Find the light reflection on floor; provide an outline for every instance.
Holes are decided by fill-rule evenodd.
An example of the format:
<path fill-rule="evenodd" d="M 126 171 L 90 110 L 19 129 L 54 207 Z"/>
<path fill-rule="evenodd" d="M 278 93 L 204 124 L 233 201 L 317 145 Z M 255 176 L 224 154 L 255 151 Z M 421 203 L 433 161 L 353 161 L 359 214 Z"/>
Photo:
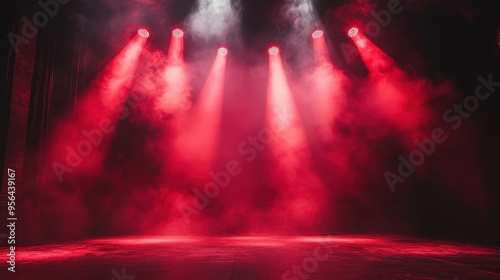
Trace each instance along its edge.
<path fill-rule="evenodd" d="M 68 243 L 40 245 L 18 248 L 17 257 L 16 273 L 7 273 L 5 267 L 0 273 L 0 279 L 45 280 L 96 280 L 107 279 L 147 280 L 164 279 L 249 280 L 272 279 L 280 280 L 367 279 L 500 279 L 500 249 L 467 244 L 448 243 L 399 237 L 357 235 L 359 236 L 314 236 L 304 237 L 258 236 L 224 237 L 169 237 L 147 236 L 127 237 L 86 240 Z"/>

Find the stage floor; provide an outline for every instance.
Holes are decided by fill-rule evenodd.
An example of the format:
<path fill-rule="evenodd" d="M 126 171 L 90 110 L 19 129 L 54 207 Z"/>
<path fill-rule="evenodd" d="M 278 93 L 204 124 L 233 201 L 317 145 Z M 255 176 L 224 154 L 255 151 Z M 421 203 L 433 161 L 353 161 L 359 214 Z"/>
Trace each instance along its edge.
<path fill-rule="evenodd" d="M 45 280 L 153 280 L 159 279 L 214 280 L 290 280 L 294 279 L 323 280 L 334 280 L 407 279 L 424 279 L 455 280 L 477 279 L 486 280 L 500 279 L 500 249 L 467 244 L 440 242 L 401 237 L 356 235 L 354 236 L 300 237 L 159 237 L 148 236 L 85 240 L 76 242 L 40 245 L 18 248 L 16 254 L 16 273 L 7 272 L 4 260 L 0 279 Z"/>

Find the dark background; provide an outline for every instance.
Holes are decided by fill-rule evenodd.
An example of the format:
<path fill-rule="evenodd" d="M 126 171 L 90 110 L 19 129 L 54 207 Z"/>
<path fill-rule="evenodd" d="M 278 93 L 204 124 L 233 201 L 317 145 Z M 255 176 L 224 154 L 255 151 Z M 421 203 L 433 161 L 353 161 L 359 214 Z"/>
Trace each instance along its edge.
<path fill-rule="evenodd" d="M 195 1 L 86 1 L 72 0 L 44 27 L 33 41 L 29 54 L 16 55 L 5 35 L 20 29 L 20 18 L 31 15 L 40 9 L 35 1 L 10 1 L 10 7 L 4 7 L 3 34 L 1 61 L 2 80 L 0 138 L 2 178 L 2 204 L 6 201 L 5 186 L 6 163 L 13 160 L 6 156 L 9 135 L 18 133 L 12 126 L 11 110 L 28 110 L 26 133 L 17 135 L 25 141 L 15 154 L 16 159 L 25 159 L 19 167 L 23 174 L 17 191 L 31 203 L 21 213 L 39 229 L 39 234 L 29 235 L 25 241 L 48 239 L 44 225 L 43 215 L 31 215 L 31 210 L 43 208 L 43 203 L 33 197 L 43 196 L 37 186 L 37 175 L 42 161 L 40 152 L 47 134 L 57 121 L 74 107 L 82 91 L 116 53 L 123 38 L 137 30 L 137 26 L 147 26 L 153 35 L 148 44 L 163 50 L 170 38 L 170 30 L 176 26 L 181 26 Z M 499 63 L 500 6 L 498 1 L 414 1 L 402 1 L 406 11 L 395 17 L 393 23 L 372 40 L 402 67 L 412 66 L 412 71 L 433 81 L 449 80 L 456 86 L 456 102 L 475 91 L 478 75 L 494 74 L 494 80 L 500 80 Z M 437 192 L 440 186 L 428 179 L 432 173 L 421 176 L 384 201 L 393 205 L 387 208 L 388 214 L 399 209 L 406 209 L 402 216 L 416 226 L 416 235 L 450 238 L 472 239 L 477 241 L 498 240 L 500 236 L 500 120 L 498 91 L 494 96 L 482 104 L 478 112 L 474 113 L 464 129 L 457 132 L 456 139 L 467 139 L 467 133 L 474 133 L 480 141 L 471 143 L 480 151 L 480 163 L 475 170 L 466 170 L 478 178 L 476 188 L 485 190 L 486 204 L 478 206 L 486 209 L 481 221 L 454 199 L 454 190 Z M 370 21 L 370 16 L 363 12 L 366 6 L 384 8 L 387 1 L 315 1 L 315 6 L 325 28 L 334 63 L 351 75 L 362 77 L 368 75 L 361 61 L 346 63 L 336 42 L 349 41 L 345 34 L 354 18 L 362 22 Z M 247 48 L 264 54 L 269 42 L 279 42 L 290 33 L 286 22 L 279 20 L 279 10 L 285 1 L 242 1 L 242 36 Z M 390 227 L 385 224 L 379 227 L 363 226 L 355 223 L 329 229 L 327 233 L 352 232 L 401 232 L 397 220 Z M 15 105 L 22 101 L 12 99 L 16 79 L 29 86 L 29 107 Z M 23 59 L 34 59 L 33 73 L 15 74 L 14 68 L 24 65 Z M 229 39 L 227 43 L 236 55 L 245 60 L 244 51 Z M 459 154 L 468 147 L 466 141 L 459 144 L 449 143 L 449 148 Z M 102 227 L 91 231 L 87 235 L 106 235 L 117 233 Z M 186 58 L 196 52 L 186 37 Z M 346 219 L 356 219 L 360 213 L 345 213 Z M 122 17 L 131 19 L 110 24 L 110 19 Z M 437 102 L 436 111 L 452 106 Z M 292 64 L 299 59 L 290 55 L 284 58 Z M 137 6 L 139 15 L 126 17 Z M 450 164 L 466 159 L 449 157 Z M 470 200 L 483 204 L 479 197 L 470 196 Z M 27 224 L 24 231 L 33 231 Z"/>

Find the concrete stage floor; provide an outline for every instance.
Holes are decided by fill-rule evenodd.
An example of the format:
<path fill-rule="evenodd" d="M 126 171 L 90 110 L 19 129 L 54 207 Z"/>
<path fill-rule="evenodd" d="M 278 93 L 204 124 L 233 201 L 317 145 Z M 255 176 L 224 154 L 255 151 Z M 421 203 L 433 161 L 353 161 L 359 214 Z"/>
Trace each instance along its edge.
<path fill-rule="evenodd" d="M 351 280 L 382 279 L 424 279 L 455 280 L 477 279 L 486 280 L 500 279 L 500 249 L 467 244 L 432 241 L 401 237 L 355 235 L 351 236 L 308 237 L 154 237 L 148 236 L 85 240 L 76 242 L 38 245 L 18 248 L 16 254 L 16 273 L 8 272 L 4 260 L 0 274 L 0 279 L 41 280 L 155 280 L 159 279 L 186 280 L 258 280 L 273 279 L 296 280 L 303 279 L 316 280 L 347 279 Z"/>

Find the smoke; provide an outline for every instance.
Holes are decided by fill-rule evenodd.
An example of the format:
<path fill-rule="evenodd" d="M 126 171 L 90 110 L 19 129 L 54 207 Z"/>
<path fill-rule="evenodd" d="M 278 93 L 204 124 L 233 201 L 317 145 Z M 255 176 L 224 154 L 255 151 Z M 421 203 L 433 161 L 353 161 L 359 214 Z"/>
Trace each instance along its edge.
<path fill-rule="evenodd" d="M 234 36 L 239 35 L 241 19 L 241 4 L 239 1 L 223 0 L 199 0 L 194 12 L 187 18 L 187 27 L 191 35 L 196 39 L 200 39 L 203 41 L 209 41 L 224 42 L 230 36 Z"/>
<path fill-rule="evenodd" d="M 284 38 L 283 47 L 286 47 L 290 57 L 300 57 L 311 52 L 309 45 L 303 43 L 308 41 L 313 31 L 317 29 L 322 29 L 321 21 L 311 0 L 293 0 L 289 1 L 286 1 L 281 8 L 278 18 L 279 23 L 283 30 Z M 307 63 L 307 61 L 299 60 L 296 62 Z"/>
<path fill-rule="evenodd" d="M 393 220 L 383 214 L 393 208 L 381 203 L 392 195 L 382 174 L 392 166 L 399 153 L 405 154 L 412 146 L 410 141 L 416 135 L 428 135 L 433 123 L 439 123 L 436 116 L 422 112 L 411 117 L 415 124 L 400 123 L 399 115 L 387 117 L 383 107 L 376 105 L 373 99 L 375 84 L 368 78 L 359 81 L 330 66 L 321 66 L 299 79 L 288 79 L 300 122 L 276 135 L 273 141 L 253 146 L 250 139 L 258 136 L 260 131 L 267 126 L 263 120 L 266 110 L 267 66 L 249 67 L 243 64 L 232 64 L 227 77 L 219 143 L 215 151 L 216 163 L 204 176 L 190 176 L 190 165 L 180 167 L 176 157 L 176 149 L 193 145 L 204 147 L 207 135 L 199 134 L 185 142 L 178 142 L 179 137 L 189 130 L 191 126 L 184 126 L 186 117 L 192 112 L 190 94 L 204 83 L 195 79 L 176 80 L 186 88 L 171 87 L 161 74 L 168 70 L 168 66 L 158 62 L 167 59 L 156 52 L 144 52 L 130 94 L 137 92 L 145 96 L 135 107 L 129 107 L 129 116 L 116 124 L 116 131 L 107 137 L 107 148 L 102 148 L 99 158 L 75 168 L 75 173 L 67 174 L 65 183 L 74 186 L 77 190 L 72 200 L 85 222 L 80 225 L 81 231 L 96 234 L 148 233 L 167 234 L 241 234 L 245 233 L 298 234 L 367 229 L 381 230 L 385 227 L 389 228 Z M 412 96 L 435 98 L 441 94 L 438 87 L 418 79 L 413 82 L 397 84 L 410 105 L 402 111 L 416 112 L 427 99 L 411 102 Z M 208 173 L 218 174 L 227 169 L 227 164 L 234 160 L 242 170 L 213 198 L 209 198 L 204 191 L 207 184 L 215 181 Z M 53 203 L 52 220 L 61 228 L 67 221 L 56 215 L 59 203 Z M 190 223 L 186 223 L 183 209 L 186 205 L 196 210 L 189 217 Z M 198 63 L 184 65 L 187 77 L 199 67 Z M 411 226 L 410 222 L 401 221 L 396 218 L 400 227 Z M 431 163 L 418 172 L 424 172 L 435 165 Z M 61 135 L 67 136 L 67 130 L 62 128 Z M 245 142 L 243 153 L 238 149 Z M 208 204 L 200 209 L 196 205 Z"/>
<path fill-rule="evenodd" d="M 313 4 L 311 0 L 292 0 L 288 1 L 283 5 L 280 16 L 280 20 L 282 20 L 284 25 L 290 26 L 294 32 L 300 32 L 300 36 L 308 36 L 314 28 L 320 27 L 320 21 Z"/>
<path fill-rule="evenodd" d="M 381 49 L 362 57 L 369 73 L 361 76 L 339 68 L 335 62 L 314 59 L 315 55 L 304 42 L 318 22 L 311 1 L 287 1 L 282 14 L 296 32 L 286 35 L 286 41 L 298 48 L 301 57 L 313 61 L 308 64 L 295 64 L 283 58 L 278 80 L 269 72 L 276 71 L 263 56 L 245 48 L 246 60 L 241 60 L 230 51 L 222 83 L 210 74 L 217 51 L 194 51 L 187 62 L 170 63 L 166 49 L 144 48 L 138 57 L 137 68 L 130 77 L 108 77 L 100 87 L 107 88 L 118 80 L 131 82 L 120 88 L 125 97 L 114 101 L 124 106 L 112 114 L 114 130 L 103 135 L 101 143 L 70 172 L 65 174 L 63 183 L 58 184 L 49 161 L 42 175 L 46 179 L 40 191 L 47 197 L 46 216 L 62 236 L 128 234 L 308 234 L 350 232 L 412 232 L 421 220 L 414 204 L 426 203 L 425 198 L 411 196 L 416 188 L 425 189 L 436 204 L 453 185 L 460 186 L 461 192 L 454 194 L 464 200 L 471 191 L 465 188 L 475 180 L 465 171 L 477 163 L 477 150 L 469 147 L 457 163 L 450 165 L 447 158 L 454 157 L 454 148 L 478 140 L 473 137 L 455 137 L 448 148 L 441 146 L 434 158 L 429 158 L 393 195 L 383 175 L 385 171 L 397 169 L 399 155 L 407 156 L 416 147 L 415 140 L 431 137 L 433 128 L 443 126 L 442 113 L 455 98 L 456 88 L 448 81 L 432 82 L 429 78 L 406 71 Z M 240 6 L 226 1 L 201 1 L 188 20 L 189 32 L 202 41 L 219 40 L 239 30 Z M 77 147 L 82 140 L 81 130 L 92 130 L 108 109 L 96 95 L 88 94 L 83 102 L 87 110 L 72 112 L 54 128 L 48 159 L 66 158 L 66 146 Z M 293 121 L 265 137 L 264 132 L 270 128 L 269 115 L 284 110 L 293 114 Z M 196 117 L 196 107 L 209 98 L 216 105 L 217 112 Z M 203 151 L 214 157 L 209 171 L 199 167 Z M 214 131 L 197 130 L 197 125 L 209 123 L 207 119 L 216 122 Z M 190 162 L 181 166 L 178 152 L 202 151 L 188 154 Z M 392 65 L 386 68 L 369 67 L 369 58 L 375 59 L 374 65 Z M 66 228 L 72 216 L 81 222 L 72 221 L 72 230 Z M 208 97 L 201 94 L 206 87 L 212 89 Z M 474 127 L 467 127 L 463 133 L 474 132 Z M 216 196 L 212 184 L 220 185 Z M 52 236 L 53 232 L 46 230 L 45 235 Z M 443 190 L 432 193 L 431 188 Z M 233 176 L 229 170 L 238 170 Z M 203 173 L 193 171 L 203 169 Z"/>

